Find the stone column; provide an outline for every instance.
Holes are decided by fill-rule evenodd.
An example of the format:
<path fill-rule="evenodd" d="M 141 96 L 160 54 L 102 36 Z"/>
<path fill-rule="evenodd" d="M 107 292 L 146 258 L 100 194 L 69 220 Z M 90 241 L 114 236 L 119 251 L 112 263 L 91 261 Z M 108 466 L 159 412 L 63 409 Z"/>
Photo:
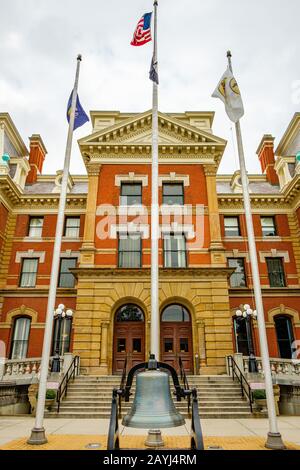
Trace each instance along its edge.
<path fill-rule="evenodd" d="M 206 182 L 208 201 L 209 222 L 210 230 L 210 242 L 211 262 L 218 265 L 226 263 L 223 243 L 222 241 L 219 212 L 217 195 L 216 182 L 216 175 L 217 167 L 212 164 L 210 165 L 204 165 L 204 169 L 206 178 Z"/>
<path fill-rule="evenodd" d="M 200 369 L 200 374 L 201 372 L 201 368 L 202 366 L 206 366 L 206 354 L 205 335 L 205 324 L 203 320 L 197 320 L 198 340 L 199 349 Z"/>
<path fill-rule="evenodd" d="M 101 323 L 101 348 L 100 367 L 100 375 L 107 375 L 108 373 L 108 329 L 109 323 L 110 322 L 106 321 Z"/>
<path fill-rule="evenodd" d="M 94 266 L 95 242 L 95 233 L 96 213 L 97 203 L 98 187 L 99 177 L 101 165 L 92 164 L 88 166 L 88 191 L 86 212 L 85 219 L 84 234 L 83 241 L 81 249 L 80 266 Z"/>

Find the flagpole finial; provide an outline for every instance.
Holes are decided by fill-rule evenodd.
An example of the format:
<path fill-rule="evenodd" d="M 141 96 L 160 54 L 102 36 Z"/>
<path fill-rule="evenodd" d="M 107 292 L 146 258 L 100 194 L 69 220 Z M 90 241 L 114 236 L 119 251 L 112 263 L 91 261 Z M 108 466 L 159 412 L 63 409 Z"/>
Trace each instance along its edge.
<path fill-rule="evenodd" d="M 82 56 L 83 55 L 79 54 L 78 53 L 77 60 L 82 61 Z"/>
<path fill-rule="evenodd" d="M 158 0 L 154 0 L 154 6 L 158 6 Z"/>
<path fill-rule="evenodd" d="M 232 57 L 232 54 L 230 50 L 228 50 L 227 53 L 227 57 L 230 58 Z"/>

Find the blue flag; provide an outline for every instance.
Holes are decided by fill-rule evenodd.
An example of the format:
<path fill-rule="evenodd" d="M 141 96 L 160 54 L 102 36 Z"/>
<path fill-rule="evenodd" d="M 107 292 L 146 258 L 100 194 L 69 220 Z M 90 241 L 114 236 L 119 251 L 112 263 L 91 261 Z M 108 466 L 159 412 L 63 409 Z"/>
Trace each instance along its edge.
<path fill-rule="evenodd" d="M 151 66 L 149 74 L 149 78 L 158 85 L 159 84 L 158 69 L 158 65 L 157 61 L 155 62 L 154 63 L 154 59 L 152 56 Z"/>
<path fill-rule="evenodd" d="M 89 119 L 89 118 L 82 107 L 80 103 L 78 95 L 77 96 L 77 100 L 76 104 L 75 117 L 74 126 L 73 130 L 74 130 L 83 125 L 90 120 Z M 72 101 L 72 97 L 73 91 L 72 91 L 68 102 L 67 111 L 67 117 L 68 123 L 70 120 L 71 109 Z"/>

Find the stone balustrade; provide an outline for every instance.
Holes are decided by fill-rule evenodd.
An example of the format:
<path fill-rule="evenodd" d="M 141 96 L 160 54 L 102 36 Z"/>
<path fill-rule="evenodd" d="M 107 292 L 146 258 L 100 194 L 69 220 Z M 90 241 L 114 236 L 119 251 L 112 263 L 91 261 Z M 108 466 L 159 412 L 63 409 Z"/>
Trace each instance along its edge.
<path fill-rule="evenodd" d="M 271 370 L 273 378 L 289 378 L 300 379 L 300 360 L 285 359 L 277 358 L 270 358 Z M 258 373 L 263 376 L 264 375 L 262 363 L 262 359 L 260 357 L 256 357 L 257 364 L 258 368 Z M 243 356 L 243 367 L 246 374 L 248 373 L 248 366 L 249 356 Z"/>
<path fill-rule="evenodd" d="M 14 380 L 17 378 L 38 378 L 39 376 L 41 364 L 41 358 L 25 358 L 23 359 L 5 359 L 1 366 L 0 372 L 0 380 L 6 381 L 9 380 Z M 61 370 L 63 370 L 63 357 L 60 358 Z M 51 368 L 51 364 L 53 357 L 51 357 L 49 363 L 49 373 Z M 2 368 L 2 374 L 1 372 Z"/>

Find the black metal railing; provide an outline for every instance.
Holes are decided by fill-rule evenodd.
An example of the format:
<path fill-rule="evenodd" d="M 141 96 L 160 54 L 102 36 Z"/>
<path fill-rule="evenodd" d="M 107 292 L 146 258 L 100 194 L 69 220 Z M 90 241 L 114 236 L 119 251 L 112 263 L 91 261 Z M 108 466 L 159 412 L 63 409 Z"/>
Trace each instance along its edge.
<path fill-rule="evenodd" d="M 183 385 L 184 390 L 186 391 L 190 390 L 190 389 L 186 373 L 184 367 L 183 362 L 181 356 L 179 356 L 179 360 L 180 376 L 181 381 Z M 186 397 L 187 397 L 188 407 L 188 414 L 190 415 L 191 398 L 191 394 L 187 394 Z"/>
<path fill-rule="evenodd" d="M 75 376 L 79 375 L 79 371 L 80 357 L 76 355 L 73 359 L 71 364 L 58 388 L 56 397 L 57 407 L 57 413 L 59 413 L 61 401 L 67 394 L 68 386 L 70 380 L 73 379 L 74 381 Z"/>
<path fill-rule="evenodd" d="M 119 400 L 119 407 L 118 414 L 121 419 L 122 415 L 122 398 L 124 398 L 125 394 L 125 387 L 127 372 L 128 355 L 127 354 L 124 363 L 121 379 L 119 389 L 117 392 L 118 392 Z"/>
<path fill-rule="evenodd" d="M 252 414 L 253 408 L 253 402 L 254 402 L 252 389 L 246 378 L 242 372 L 232 356 L 227 356 L 227 363 L 230 377 L 231 375 L 234 382 L 236 379 L 240 383 L 241 391 L 241 396 L 243 397 L 247 396 L 246 397 L 248 400 L 251 412 Z"/>
<path fill-rule="evenodd" d="M 112 393 L 112 399 L 111 412 L 107 444 L 107 450 L 115 450 L 120 449 L 119 432 L 119 425 L 118 420 L 120 416 L 121 405 L 121 401 L 124 397 L 126 402 L 128 402 L 130 398 L 133 379 L 138 370 L 148 370 L 148 362 L 144 363 L 141 363 L 131 368 L 127 376 L 126 385 L 122 375 L 121 384 L 120 389 L 114 389 Z M 185 385 L 181 388 L 176 370 L 168 364 L 160 362 L 157 362 L 157 368 L 167 370 L 171 375 L 175 389 L 174 394 L 179 402 L 183 398 L 188 398 L 189 408 L 192 397 L 191 442 L 191 450 L 204 450 L 204 445 L 202 432 L 199 413 L 197 391 L 195 388 L 191 389 L 185 389 Z M 188 384 L 186 375 L 182 363 L 182 373 L 186 380 L 184 383 Z M 124 373 L 125 365 L 123 371 Z"/>

